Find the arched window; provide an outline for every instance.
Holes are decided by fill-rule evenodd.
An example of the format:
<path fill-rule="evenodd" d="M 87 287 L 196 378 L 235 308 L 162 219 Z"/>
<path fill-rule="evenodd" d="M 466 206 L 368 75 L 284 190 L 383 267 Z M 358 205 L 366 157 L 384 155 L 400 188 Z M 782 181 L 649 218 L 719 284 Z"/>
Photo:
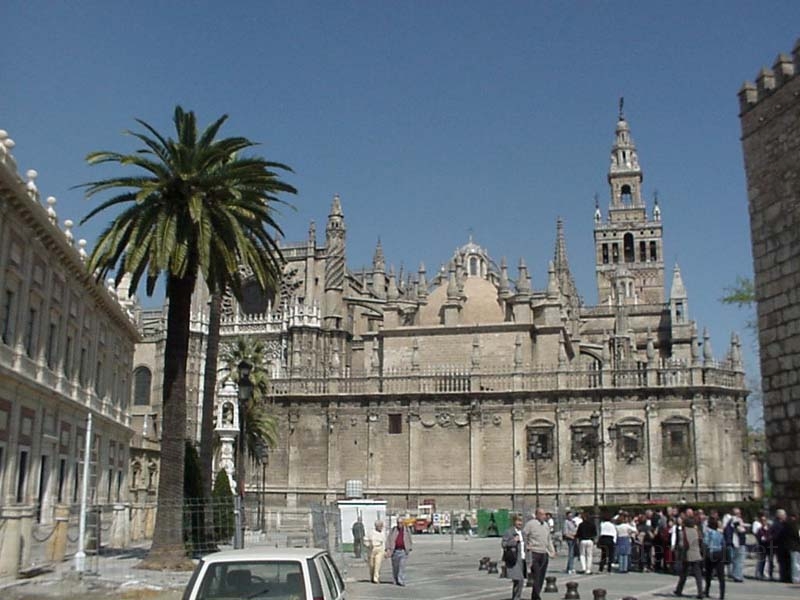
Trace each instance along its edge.
<path fill-rule="evenodd" d="M 134 388 L 134 405 L 139 406 L 145 406 L 150 404 L 150 396 L 152 375 L 150 369 L 141 365 L 135 369 L 133 374 Z"/>
<path fill-rule="evenodd" d="M 650 251 L 650 260 L 654 262 L 658 261 L 657 244 L 655 241 L 650 241 L 649 245 Z"/>
<path fill-rule="evenodd" d="M 624 262 L 631 263 L 635 261 L 634 239 L 632 233 L 626 233 L 623 238 Z"/>
<path fill-rule="evenodd" d="M 554 455 L 554 424 L 541 420 L 528 425 L 526 429 L 526 434 L 527 460 L 531 461 L 538 460 L 552 460 Z"/>
<path fill-rule="evenodd" d="M 632 194 L 631 187 L 627 184 L 622 186 L 621 191 L 621 202 L 626 205 L 630 205 L 632 202 Z"/>
<path fill-rule="evenodd" d="M 477 256 L 471 256 L 469 262 L 469 266 L 470 276 L 479 276 L 479 264 Z"/>

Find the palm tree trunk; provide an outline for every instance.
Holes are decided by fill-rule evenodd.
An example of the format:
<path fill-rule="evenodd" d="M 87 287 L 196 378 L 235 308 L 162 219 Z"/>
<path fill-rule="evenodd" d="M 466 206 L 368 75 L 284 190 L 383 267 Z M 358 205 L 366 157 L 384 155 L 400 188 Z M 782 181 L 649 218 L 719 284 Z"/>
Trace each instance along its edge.
<path fill-rule="evenodd" d="M 152 545 L 147 557 L 140 566 L 159 570 L 192 567 L 192 562 L 187 558 L 183 541 L 184 463 L 186 432 L 186 366 L 188 353 L 191 300 L 195 284 L 195 276 L 180 278 L 170 275 L 167 287 L 168 308 L 166 345 L 165 350 L 161 448 L 156 519 Z"/>
<path fill-rule="evenodd" d="M 211 295 L 209 315 L 209 325 L 204 373 L 204 389 L 202 403 L 202 415 L 200 445 L 200 464 L 203 477 L 203 488 L 204 498 L 209 502 L 212 496 L 213 478 L 213 468 L 214 408 L 216 392 L 218 359 L 219 350 L 222 297 L 222 292 L 217 292 Z"/>

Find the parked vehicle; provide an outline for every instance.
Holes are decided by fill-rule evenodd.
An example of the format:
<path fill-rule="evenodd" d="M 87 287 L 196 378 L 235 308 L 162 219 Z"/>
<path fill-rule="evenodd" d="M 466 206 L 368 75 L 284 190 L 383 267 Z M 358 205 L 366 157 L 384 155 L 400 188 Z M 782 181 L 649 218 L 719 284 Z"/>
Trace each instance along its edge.
<path fill-rule="evenodd" d="M 183 600 L 232 600 L 236 599 L 291 600 L 346 600 L 345 585 L 341 574 L 327 551 L 313 548 L 252 548 L 220 552 L 208 555 L 201 559 L 184 591 Z"/>

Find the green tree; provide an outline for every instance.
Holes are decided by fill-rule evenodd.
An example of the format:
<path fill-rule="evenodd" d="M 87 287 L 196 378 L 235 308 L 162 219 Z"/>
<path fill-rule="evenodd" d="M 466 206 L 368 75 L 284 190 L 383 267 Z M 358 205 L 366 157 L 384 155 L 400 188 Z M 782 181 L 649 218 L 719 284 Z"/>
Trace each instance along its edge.
<path fill-rule="evenodd" d="M 228 541 L 233 535 L 235 528 L 234 505 L 234 500 L 228 475 L 224 469 L 220 469 L 216 477 L 212 493 L 213 501 L 214 533 L 214 539 L 217 541 Z"/>
<path fill-rule="evenodd" d="M 243 485 L 246 478 L 246 464 L 257 460 L 262 449 L 275 447 L 278 437 L 277 423 L 273 415 L 269 412 L 267 404 L 269 377 L 267 358 L 268 350 L 263 342 L 251 337 L 241 337 L 224 349 L 221 358 L 223 366 L 221 370 L 225 378 L 234 380 L 238 379 L 238 366 L 243 360 L 251 365 L 250 380 L 253 386 L 252 397 L 243 405 L 244 419 L 240 418 L 240 439 L 244 439 L 244 449 L 247 460 L 237 460 L 237 480 Z"/>
<path fill-rule="evenodd" d="M 152 295 L 159 277 L 165 277 L 168 303 L 166 346 L 164 365 L 161 462 L 171 467 L 162 471 L 158 488 L 158 509 L 152 546 L 143 567 L 164 568 L 186 564 L 182 542 L 184 441 L 186 429 L 186 364 L 188 349 L 191 299 L 199 278 L 203 279 L 212 294 L 229 288 L 238 299 L 248 271 L 263 290 L 272 289 L 281 271 L 281 254 L 276 240 L 283 234 L 273 216 L 279 193 L 296 193 L 296 189 L 279 179 L 278 171 L 292 171 L 288 166 L 256 157 L 243 157 L 239 154 L 255 145 L 245 137 L 216 138 L 228 115 L 222 116 L 200 133 L 194 113 L 176 107 L 174 113 L 176 139 L 165 137 L 143 120 L 136 120 L 146 132 L 127 132 L 145 146 L 130 155 L 105 150 L 87 155 L 90 166 L 109 163 L 136 170 L 135 174 L 109 178 L 84 184 L 87 198 L 110 191 L 115 194 L 90 212 L 81 223 L 110 208 L 123 208 L 101 234 L 87 265 L 100 282 L 114 270 L 117 285 L 127 273 L 131 276 L 131 291 L 136 290 L 144 275 L 147 295 Z"/>

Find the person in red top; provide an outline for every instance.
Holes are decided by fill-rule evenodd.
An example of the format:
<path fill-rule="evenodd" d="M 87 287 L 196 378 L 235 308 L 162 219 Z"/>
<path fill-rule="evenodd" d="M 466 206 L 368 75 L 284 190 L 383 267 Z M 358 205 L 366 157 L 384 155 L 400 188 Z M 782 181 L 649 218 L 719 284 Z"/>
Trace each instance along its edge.
<path fill-rule="evenodd" d="M 386 558 L 391 557 L 392 565 L 393 579 L 396 585 L 405 586 L 405 565 L 409 554 L 412 549 L 412 534 L 410 528 L 406 526 L 401 518 L 398 518 L 396 524 L 390 531 L 386 544 Z"/>

